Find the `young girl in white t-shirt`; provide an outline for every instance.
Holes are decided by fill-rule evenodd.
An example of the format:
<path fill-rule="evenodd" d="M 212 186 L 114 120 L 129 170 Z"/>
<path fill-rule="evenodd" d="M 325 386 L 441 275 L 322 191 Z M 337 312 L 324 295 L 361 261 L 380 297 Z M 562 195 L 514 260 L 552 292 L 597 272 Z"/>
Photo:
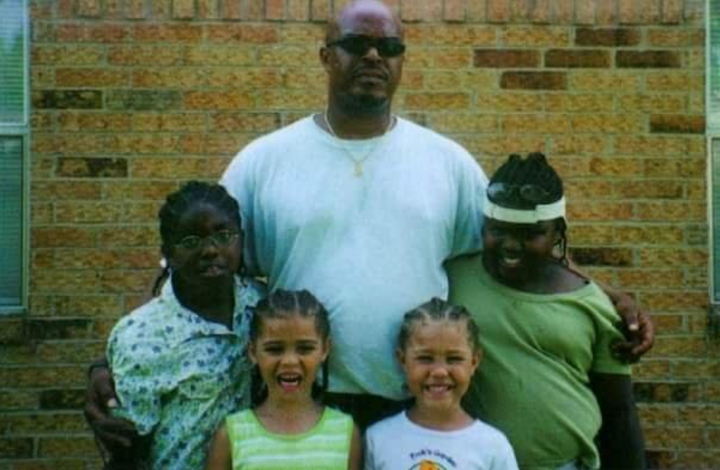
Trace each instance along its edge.
<path fill-rule="evenodd" d="M 370 427 L 366 433 L 365 470 L 404 469 L 431 470 L 453 468 L 468 470 L 497 470 L 518 469 L 511 445 L 500 431 L 471 417 L 461 406 L 461 400 L 481 359 L 477 327 L 466 309 L 435 298 L 405 314 L 399 335 L 397 357 L 406 375 L 407 386 L 414 399 L 412 406 L 407 410 L 384 420 Z"/>

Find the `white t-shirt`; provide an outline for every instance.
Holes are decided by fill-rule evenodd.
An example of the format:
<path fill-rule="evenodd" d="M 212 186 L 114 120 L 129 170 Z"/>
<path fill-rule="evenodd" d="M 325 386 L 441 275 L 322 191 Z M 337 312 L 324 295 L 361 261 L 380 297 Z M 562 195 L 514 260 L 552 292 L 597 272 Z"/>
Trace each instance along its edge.
<path fill-rule="evenodd" d="M 517 470 L 518 466 L 512 449 L 506 437 L 496 429 L 477 420 L 465 428 L 454 431 L 439 431 L 425 428 L 411 422 L 404 411 L 368 428 L 365 439 L 365 470 Z"/>
<path fill-rule="evenodd" d="M 447 276 L 441 264 L 448 258 L 481 247 L 482 202 L 487 180 L 480 167 L 460 145 L 429 130 L 402 119 L 383 137 L 358 141 L 337 139 L 316 125 L 311 116 L 252 142 L 234 158 L 220 181 L 240 203 L 245 233 L 245 262 L 252 274 L 266 275 L 270 288 L 309 289 L 325 306 L 330 314 L 333 348 L 330 358 L 330 391 L 342 393 L 369 393 L 393 399 L 403 399 L 402 375 L 393 353 L 403 313 L 434 297 L 448 298 Z M 362 160 L 362 176 L 356 176 L 354 160 Z"/>

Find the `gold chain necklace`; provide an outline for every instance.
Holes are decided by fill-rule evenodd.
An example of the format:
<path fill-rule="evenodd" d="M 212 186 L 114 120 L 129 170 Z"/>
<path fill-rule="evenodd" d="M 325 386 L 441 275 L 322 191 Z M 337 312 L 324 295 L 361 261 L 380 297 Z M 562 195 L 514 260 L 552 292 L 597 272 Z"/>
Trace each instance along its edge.
<path fill-rule="evenodd" d="M 384 141 L 388 131 L 393 125 L 395 121 L 395 117 L 391 114 L 388 124 L 385 128 L 380 136 L 378 141 L 362 158 L 358 159 L 355 158 L 352 151 L 345 146 L 342 139 L 337 135 L 330 123 L 327 114 L 327 109 L 323 114 L 323 119 L 325 124 L 332 136 L 338 140 L 346 155 L 354 164 L 354 175 L 357 177 L 363 177 L 363 163 L 374 154 Z"/>

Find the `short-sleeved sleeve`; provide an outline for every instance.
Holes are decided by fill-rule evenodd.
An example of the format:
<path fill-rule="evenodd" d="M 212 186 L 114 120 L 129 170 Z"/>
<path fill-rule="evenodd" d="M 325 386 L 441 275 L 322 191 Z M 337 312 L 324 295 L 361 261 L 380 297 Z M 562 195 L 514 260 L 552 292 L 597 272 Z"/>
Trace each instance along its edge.
<path fill-rule="evenodd" d="M 108 343 L 108 358 L 112 372 L 119 401 L 119 407 L 113 411 L 114 415 L 132 421 L 141 435 L 150 434 L 161 418 L 161 397 L 164 392 L 173 388 L 174 366 L 165 353 L 166 344 L 158 338 L 153 337 L 145 330 L 143 321 L 128 317 L 115 327 Z"/>
<path fill-rule="evenodd" d="M 222 176 L 219 183 L 226 188 L 230 195 L 236 199 L 240 207 L 243 235 L 243 262 L 250 275 L 264 275 L 259 272 L 259 267 L 255 237 L 254 213 L 255 209 L 254 198 L 255 191 L 254 172 L 254 162 L 255 158 L 253 150 L 254 146 L 251 144 L 236 155 Z"/>
<path fill-rule="evenodd" d="M 482 246 L 481 232 L 483 219 L 482 207 L 488 180 L 480 165 L 476 162 L 472 158 L 467 152 L 460 148 L 458 152 L 465 154 L 459 160 L 457 173 L 458 189 L 458 196 L 451 257 L 479 250 Z"/>

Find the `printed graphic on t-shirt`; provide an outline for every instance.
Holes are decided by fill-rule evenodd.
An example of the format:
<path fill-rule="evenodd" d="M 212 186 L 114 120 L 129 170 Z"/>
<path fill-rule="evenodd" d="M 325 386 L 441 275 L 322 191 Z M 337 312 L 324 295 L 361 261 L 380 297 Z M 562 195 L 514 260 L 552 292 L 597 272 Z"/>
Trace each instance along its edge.
<path fill-rule="evenodd" d="M 417 461 L 421 459 L 421 461 L 412 466 L 407 470 L 448 470 L 457 468 L 457 462 L 453 458 L 441 451 L 436 449 L 430 449 L 426 448 L 415 452 L 410 452 L 409 456 L 411 461 Z"/>
<path fill-rule="evenodd" d="M 409 470 L 446 470 L 446 468 L 439 464 L 435 462 L 428 460 L 424 460 L 419 463 L 412 466 Z"/>

